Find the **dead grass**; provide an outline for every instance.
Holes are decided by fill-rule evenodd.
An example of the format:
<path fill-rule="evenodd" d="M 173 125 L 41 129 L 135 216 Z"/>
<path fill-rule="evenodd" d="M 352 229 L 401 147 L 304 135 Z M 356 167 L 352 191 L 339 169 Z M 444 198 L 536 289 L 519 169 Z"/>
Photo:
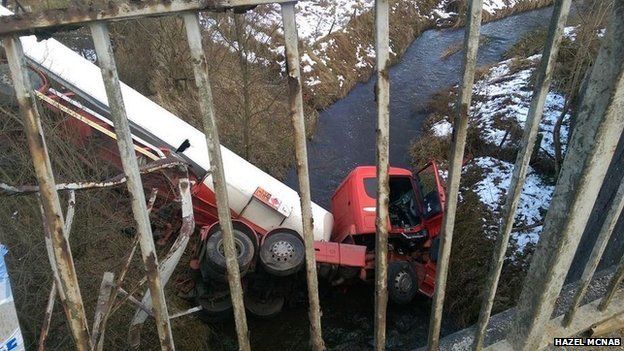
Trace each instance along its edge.
<path fill-rule="evenodd" d="M 121 267 L 124 255 L 129 251 L 133 239 L 124 233 L 123 229 L 133 226 L 129 197 L 122 187 L 113 189 L 78 192 L 75 218 L 71 233 L 70 243 L 88 319 L 92 321 L 102 274 L 106 271 L 118 272 Z M 0 242 L 10 248 L 6 260 L 9 271 L 18 314 L 27 349 L 35 349 L 51 284 L 51 271 L 44 245 L 41 217 L 35 196 L 2 198 L 0 205 Z M 94 155 L 95 151 L 88 145 L 83 150 L 65 142 L 67 137 L 60 123 L 59 116 L 47 115 L 44 119 L 45 134 L 57 182 L 72 180 L 97 180 L 118 172 Z M 32 167 L 19 120 L 13 113 L 2 113 L 0 128 L 0 181 L 12 184 L 35 184 Z M 174 320 L 173 325 L 177 346 L 181 349 L 206 349 L 211 328 L 190 316 Z M 114 350 L 127 349 L 127 327 L 135 310 L 126 304 L 110 320 L 106 336 L 106 349 Z M 71 335 L 59 302 L 57 301 L 47 344 L 47 350 L 66 350 L 72 346 Z M 158 340 L 153 323 L 147 323 L 144 328 L 142 350 L 159 349 Z M 176 297 L 172 284 L 168 284 L 167 292 L 170 310 L 188 308 L 188 303 Z M 139 280 L 143 274 L 142 262 L 137 254 L 127 279 L 128 285 Z M 178 273 L 185 273 L 188 266 L 183 260 L 178 267 Z M 62 196 L 61 200 L 63 208 L 66 198 Z M 158 248 L 161 254 L 168 248 Z"/>

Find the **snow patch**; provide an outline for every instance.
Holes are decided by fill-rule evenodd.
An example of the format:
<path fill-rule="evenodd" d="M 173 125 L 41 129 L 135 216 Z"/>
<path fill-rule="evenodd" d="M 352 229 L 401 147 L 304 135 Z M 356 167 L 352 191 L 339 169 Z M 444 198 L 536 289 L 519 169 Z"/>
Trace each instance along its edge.
<path fill-rule="evenodd" d="M 445 137 L 451 135 L 452 131 L 453 131 L 452 124 L 446 120 L 442 120 L 434 124 L 431 128 L 432 131 L 435 136 L 441 137 Z"/>
<path fill-rule="evenodd" d="M 514 125 L 523 130 L 526 121 L 532 97 L 531 77 L 542 55 L 535 55 L 523 60 L 528 68 L 511 73 L 512 60 L 503 61 L 491 68 L 486 76 L 475 84 L 475 95 L 474 102 L 471 108 L 471 116 L 482 132 L 483 141 L 499 146 L 508 146 L 511 139 L 509 135 Z M 542 136 L 541 151 L 553 157 L 554 153 L 554 127 L 564 108 L 565 100 L 563 94 L 555 91 L 550 91 L 547 96 L 541 121 L 539 131 Z M 569 112 L 564 117 L 560 132 L 560 141 L 562 145 L 562 151 L 565 151 L 568 131 Z"/>
<path fill-rule="evenodd" d="M 539 177 L 533 169 L 529 167 L 516 212 L 515 227 L 523 228 L 512 233 L 518 244 L 518 249 L 522 250 L 528 243 L 536 242 L 541 231 L 541 223 L 551 201 L 554 186 L 547 184 L 543 179 Z M 473 167 L 478 167 L 481 171 L 482 179 L 475 184 L 473 190 L 479 197 L 480 201 L 499 217 L 503 205 L 506 199 L 514 167 L 512 163 L 507 162 L 491 157 L 480 157 L 473 160 Z"/>

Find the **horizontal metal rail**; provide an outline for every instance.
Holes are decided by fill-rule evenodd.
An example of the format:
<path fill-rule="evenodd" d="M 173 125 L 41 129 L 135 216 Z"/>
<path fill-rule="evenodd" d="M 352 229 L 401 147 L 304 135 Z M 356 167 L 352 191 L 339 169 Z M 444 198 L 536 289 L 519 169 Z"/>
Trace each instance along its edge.
<path fill-rule="evenodd" d="M 586 331 L 593 325 L 604 322 L 622 315 L 624 312 L 624 291 L 616 291 L 613 296 L 612 303 L 607 307 L 603 309 L 600 308 L 601 299 L 597 299 L 578 308 L 578 311 L 567 326 L 563 326 L 563 315 L 553 319 L 547 322 L 543 330 L 544 335 L 540 342 L 535 344 L 534 350 L 541 350 L 547 348 L 554 338 L 569 337 L 576 336 Z M 485 351 L 516 351 L 512 343 L 509 339 L 505 339 L 484 348 Z"/>
<path fill-rule="evenodd" d="M 164 16 L 195 11 L 223 11 L 229 8 L 242 7 L 249 7 L 257 5 L 273 3 L 284 3 L 293 2 L 289 0 L 144 0 L 146 1 L 109 2 L 109 6 L 76 6 L 68 8 L 54 9 L 32 13 L 26 13 L 10 16 L 0 16 L 0 36 L 9 34 L 24 35 L 53 32 L 59 30 L 64 26 L 76 26 L 85 25 L 100 21 L 115 21 L 136 19 L 144 17 Z"/>
<path fill-rule="evenodd" d="M 58 183 L 55 186 L 57 191 L 70 191 L 85 190 L 99 188 L 115 187 L 124 184 L 127 180 L 125 174 L 120 174 L 116 176 L 102 181 L 82 182 Z M 168 169 L 186 166 L 186 163 L 175 158 L 168 158 L 155 161 L 142 167 L 138 170 L 140 175 L 147 174 Z M 32 194 L 40 191 L 40 187 L 35 185 L 25 185 L 15 186 L 6 184 L 0 182 L 0 197 L 5 196 L 16 196 Z"/>

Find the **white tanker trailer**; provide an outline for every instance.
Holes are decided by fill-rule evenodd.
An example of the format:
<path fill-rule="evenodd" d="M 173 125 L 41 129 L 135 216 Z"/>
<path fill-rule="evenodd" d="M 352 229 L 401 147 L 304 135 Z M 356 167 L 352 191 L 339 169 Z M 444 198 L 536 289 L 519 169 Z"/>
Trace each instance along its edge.
<path fill-rule="evenodd" d="M 277 196 L 281 203 L 278 211 L 263 211 L 259 208 L 247 208 L 244 217 L 267 231 L 282 227 L 302 233 L 302 217 L 299 196 L 297 192 L 240 157 L 225 147 L 221 146 L 226 177 L 230 207 L 234 213 L 240 213 L 259 188 Z M 120 83 L 128 118 L 135 134 L 142 134 L 144 139 L 157 146 L 166 146 L 175 150 L 187 140 L 191 145 L 181 154 L 193 167 L 193 171 L 199 178 L 209 173 L 210 165 L 205 136 L 198 130 L 125 84 Z M 21 37 L 25 55 L 31 63 L 75 93 L 100 107 L 108 109 L 108 102 L 99 67 L 54 39 L 49 39 L 38 42 L 35 36 Z M 329 241 L 333 223 L 332 214 L 313 202 L 314 240 Z M 212 190 L 212 180 L 210 176 L 203 178 L 203 183 Z"/>

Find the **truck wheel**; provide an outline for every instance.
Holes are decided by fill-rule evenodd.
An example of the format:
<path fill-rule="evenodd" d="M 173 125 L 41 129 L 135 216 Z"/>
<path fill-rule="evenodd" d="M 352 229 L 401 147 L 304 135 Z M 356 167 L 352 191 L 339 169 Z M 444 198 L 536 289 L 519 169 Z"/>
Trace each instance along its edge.
<path fill-rule="evenodd" d="M 302 239 L 295 233 L 285 231 L 272 233 L 265 239 L 260 249 L 260 260 L 263 267 L 268 273 L 278 276 L 288 276 L 298 271 L 303 266 L 305 255 L 305 248 Z"/>
<path fill-rule="evenodd" d="M 253 315 L 257 317 L 264 318 L 269 318 L 274 316 L 280 313 L 284 305 L 285 300 L 283 296 L 279 295 L 272 295 L 265 298 L 252 293 L 246 293 L 244 297 L 244 303 L 247 310 Z"/>
<path fill-rule="evenodd" d="M 202 308 L 198 315 L 200 319 L 205 322 L 212 322 L 217 321 L 226 320 L 232 317 L 233 309 L 230 296 L 226 296 L 215 299 L 198 299 L 198 303 Z"/>
<path fill-rule="evenodd" d="M 229 293 L 225 287 L 225 290 L 209 292 L 203 284 L 196 285 L 196 296 L 195 300 L 197 304 L 201 306 L 202 310 L 198 314 L 200 319 L 205 322 L 212 322 L 231 318 L 233 316 L 232 311 L 233 307 Z"/>
<path fill-rule="evenodd" d="M 224 275 L 227 270 L 226 266 L 223 239 L 223 232 L 219 229 L 209 237 L 206 242 L 205 261 L 206 267 L 205 271 L 211 274 Z M 233 230 L 237 259 L 240 272 L 242 277 L 247 272 L 253 260 L 255 253 L 254 243 L 252 242 L 251 238 L 241 231 L 236 229 Z"/>
<path fill-rule="evenodd" d="M 408 304 L 414 297 L 418 290 L 418 285 L 417 276 L 410 264 L 407 262 L 390 262 L 388 266 L 388 288 L 389 298 L 392 303 L 399 304 Z"/>

